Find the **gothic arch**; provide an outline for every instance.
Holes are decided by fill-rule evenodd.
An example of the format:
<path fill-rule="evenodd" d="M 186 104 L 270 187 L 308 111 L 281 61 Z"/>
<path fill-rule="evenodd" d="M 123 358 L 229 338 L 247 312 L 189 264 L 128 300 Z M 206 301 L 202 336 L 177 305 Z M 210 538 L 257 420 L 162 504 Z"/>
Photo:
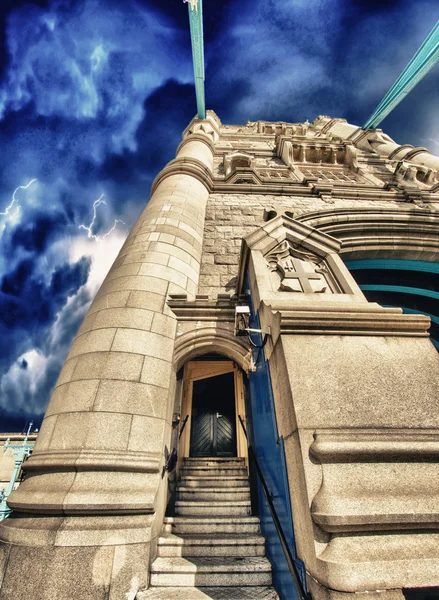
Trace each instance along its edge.
<path fill-rule="evenodd" d="M 250 371 L 250 361 L 251 355 L 249 349 L 237 340 L 229 330 L 221 328 L 207 327 L 184 333 L 178 337 L 175 345 L 174 358 L 174 366 L 177 371 L 188 361 L 204 354 L 211 353 L 216 353 L 224 355 L 234 361 L 247 373 Z"/>
<path fill-rule="evenodd" d="M 439 228 L 439 216 L 420 209 L 380 208 L 353 208 L 330 210 L 307 214 L 296 219 L 334 237 L 343 243 L 339 255 L 345 260 L 374 257 L 375 258 L 397 258 L 410 260 L 439 261 L 439 246 L 438 242 Z"/>

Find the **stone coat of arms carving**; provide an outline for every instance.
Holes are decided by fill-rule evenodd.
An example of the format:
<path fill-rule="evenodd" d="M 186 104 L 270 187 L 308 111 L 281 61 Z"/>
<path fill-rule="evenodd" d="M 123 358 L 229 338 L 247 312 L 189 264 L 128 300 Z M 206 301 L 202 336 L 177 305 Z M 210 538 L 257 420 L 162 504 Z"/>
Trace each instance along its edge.
<path fill-rule="evenodd" d="M 277 291 L 311 293 L 333 293 L 333 289 L 334 285 L 331 281 L 331 276 L 324 261 L 318 257 L 310 253 L 299 250 L 292 245 L 288 240 L 284 241 L 268 253 L 265 257 L 271 272 L 272 280 Z"/>

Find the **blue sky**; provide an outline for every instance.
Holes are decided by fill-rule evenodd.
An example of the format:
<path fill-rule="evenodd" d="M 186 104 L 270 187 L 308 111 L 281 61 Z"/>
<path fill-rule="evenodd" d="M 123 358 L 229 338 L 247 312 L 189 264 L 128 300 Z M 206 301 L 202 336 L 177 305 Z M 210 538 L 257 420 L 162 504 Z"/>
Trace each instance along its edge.
<path fill-rule="evenodd" d="M 3 0 L 0 10 L 0 298 L 0 430 L 21 430 L 30 418 L 41 420 L 64 358 L 94 294 L 146 202 L 154 175 L 174 156 L 182 131 L 196 112 L 186 5 L 180 0 Z M 363 124 L 439 18 L 438 0 L 205 0 L 206 103 L 226 124 L 261 119 L 299 122 L 324 114 Z M 383 129 L 397 141 L 426 147 L 439 154 L 439 71 L 437 67 L 382 124 Z"/>

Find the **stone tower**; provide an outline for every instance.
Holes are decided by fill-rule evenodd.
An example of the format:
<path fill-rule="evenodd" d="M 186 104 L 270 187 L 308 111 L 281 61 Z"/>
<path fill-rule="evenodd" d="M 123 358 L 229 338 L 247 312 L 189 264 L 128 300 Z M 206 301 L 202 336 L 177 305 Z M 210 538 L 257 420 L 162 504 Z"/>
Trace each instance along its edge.
<path fill-rule="evenodd" d="M 0 526 L 0 599 L 67 600 L 133 600 L 138 589 L 147 587 L 167 504 L 172 507 L 172 478 L 163 469 L 170 450 L 177 446 L 180 459 L 194 452 L 196 422 L 192 414 L 178 443 L 182 420 L 192 413 L 192 386 L 205 356 L 212 374 L 233 370 L 236 414 L 233 455 L 248 457 L 238 415 L 246 422 L 263 471 L 281 505 L 285 527 L 293 525 L 297 562 L 314 600 L 362 598 L 369 600 L 403 600 L 406 589 L 439 586 L 439 411 L 439 357 L 429 337 L 430 318 L 368 301 L 346 265 L 351 261 L 401 261 L 434 265 L 439 253 L 439 159 L 424 149 L 398 145 L 380 130 L 363 130 L 340 119 L 320 117 L 310 124 L 256 122 L 241 126 L 225 126 L 209 111 L 206 120 L 192 120 L 174 159 L 156 177 L 148 203 L 97 294 L 71 348 L 50 401 L 34 452 L 25 467 L 26 480 L 9 499 L 15 513 Z M 264 348 L 253 349 L 248 336 L 234 336 L 236 305 L 251 307 L 250 326 L 268 333 Z M 276 488 L 275 468 L 284 475 L 286 494 Z M 256 333 L 252 344 L 263 346 Z"/>

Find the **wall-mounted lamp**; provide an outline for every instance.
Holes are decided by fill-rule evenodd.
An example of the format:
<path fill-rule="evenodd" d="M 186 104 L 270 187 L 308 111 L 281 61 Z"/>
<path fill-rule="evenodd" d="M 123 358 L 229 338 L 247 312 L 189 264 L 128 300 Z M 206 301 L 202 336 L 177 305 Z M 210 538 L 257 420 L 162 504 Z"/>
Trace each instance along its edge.
<path fill-rule="evenodd" d="M 249 306 L 243 305 L 235 307 L 235 319 L 234 336 L 247 336 L 250 342 L 254 347 L 259 348 L 264 347 L 271 332 L 249 327 L 250 311 Z M 260 345 L 254 343 L 251 337 L 251 333 L 258 333 L 264 336 L 262 344 Z"/>

